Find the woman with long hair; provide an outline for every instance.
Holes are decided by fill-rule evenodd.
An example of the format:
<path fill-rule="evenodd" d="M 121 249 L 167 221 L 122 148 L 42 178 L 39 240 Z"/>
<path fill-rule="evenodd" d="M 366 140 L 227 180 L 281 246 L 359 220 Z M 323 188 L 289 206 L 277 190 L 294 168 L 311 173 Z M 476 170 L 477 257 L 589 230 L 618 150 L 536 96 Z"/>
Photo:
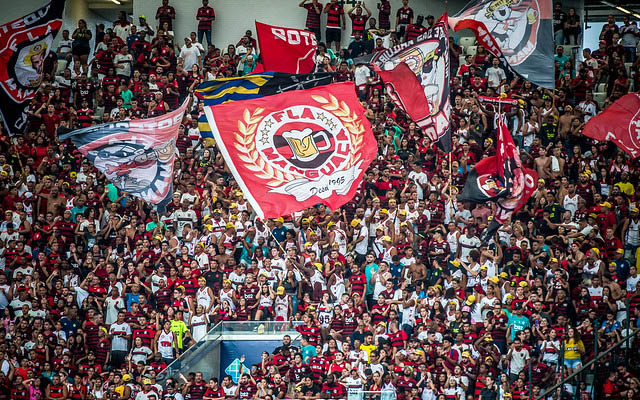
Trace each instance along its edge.
<path fill-rule="evenodd" d="M 73 42 L 72 43 L 72 54 L 74 59 L 74 63 L 82 65 L 84 71 L 88 72 L 87 64 L 90 51 L 90 41 L 92 37 L 91 31 L 87 29 L 87 22 L 83 19 L 78 19 L 78 27 L 74 31 L 72 35 Z"/>
<path fill-rule="evenodd" d="M 570 375 L 574 372 L 582 367 L 581 357 L 585 352 L 585 347 L 576 328 L 571 327 L 567 330 L 564 342 L 564 355 L 563 353 L 564 364 L 567 369 L 567 374 Z"/>

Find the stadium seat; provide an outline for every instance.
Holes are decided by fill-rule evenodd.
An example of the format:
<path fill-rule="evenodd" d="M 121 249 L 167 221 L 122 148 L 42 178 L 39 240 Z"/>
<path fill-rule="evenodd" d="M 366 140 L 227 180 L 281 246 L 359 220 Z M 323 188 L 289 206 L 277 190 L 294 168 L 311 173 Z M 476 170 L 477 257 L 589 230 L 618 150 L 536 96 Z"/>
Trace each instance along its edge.
<path fill-rule="evenodd" d="M 632 63 L 625 63 L 625 68 L 628 76 L 630 77 L 631 75 L 631 69 Z"/>
<path fill-rule="evenodd" d="M 473 46 L 475 43 L 475 37 L 460 37 L 459 41 L 459 45 L 464 46 L 462 47 L 466 48 L 469 46 Z"/>
<path fill-rule="evenodd" d="M 101 107 L 96 107 L 93 119 L 99 121 L 101 121 L 103 117 L 105 112 L 105 109 L 102 105 Z"/>
<path fill-rule="evenodd" d="M 596 92 L 594 93 L 593 94 L 594 100 L 601 108 L 607 96 L 606 92 Z"/>
<path fill-rule="evenodd" d="M 572 59 L 575 59 L 577 55 L 579 46 L 573 45 L 563 45 L 564 53 L 566 55 Z"/>
<path fill-rule="evenodd" d="M 477 48 L 477 46 L 473 45 L 472 46 L 468 46 L 466 49 L 466 54 L 469 55 L 475 55 Z"/>
<path fill-rule="evenodd" d="M 595 88 L 595 92 L 606 92 L 606 83 L 598 83 Z"/>
<path fill-rule="evenodd" d="M 67 61 L 63 59 L 58 59 L 57 62 L 57 68 L 56 73 L 57 75 L 61 75 L 63 73 L 67 66 Z"/>
<path fill-rule="evenodd" d="M 462 54 L 459 57 L 459 66 L 464 65 L 465 61 L 465 59 L 466 55 Z"/>

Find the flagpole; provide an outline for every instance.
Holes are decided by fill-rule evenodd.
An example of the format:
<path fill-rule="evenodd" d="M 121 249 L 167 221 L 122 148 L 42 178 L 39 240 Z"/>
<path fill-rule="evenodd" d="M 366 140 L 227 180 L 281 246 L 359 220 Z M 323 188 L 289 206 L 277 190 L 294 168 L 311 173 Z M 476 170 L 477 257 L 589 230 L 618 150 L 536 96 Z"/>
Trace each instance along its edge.
<path fill-rule="evenodd" d="M 451 142 L 451 148 L 449 152 L 449 163 L 448 167 L 449 171 L 449 207 L 450 217 L 453 213 L 454 209 L 453 205 L 452 188 L 453 183 L 452 168 L 452 157 L 453 147 Z M 448 19 L 448 4 L 448 0 L 445 0 L 445 13 Z M 447 20 L 446 25 L 448 30 L 448 20 Z M 449 113 L 449 119 L 452 117 Z"/>
<path fill-rule="evenodd" d="M 21 169 L 21 173 L 24 174 L 25 174 L 25 172 L 21 157 L 21 155 L 18 148 L 16 144 L 13 144 L 13 149 L 18 159 L 19 165 Z"/>
<path fill-rule="evenodd" d="M 267 226 L 266 226 L 269 231 L 269 233 L 271 237 L 276 243 L 280 249 L 283 253 L 283 258 L 285 254 L 286 256 L 286 252 L 280 243 L 273 234 L 271 229 Z"/>
<path fill-rule="evenodd" d="M 452 186 L 453 182 L 452 171 L 452 149 L 449 153 L 449 163 L 448 167 L 449 171 L 449 200 L 450 198 L 449 207 L 449 211 L 451 215 L 453 211 L 453 207 Z"/>

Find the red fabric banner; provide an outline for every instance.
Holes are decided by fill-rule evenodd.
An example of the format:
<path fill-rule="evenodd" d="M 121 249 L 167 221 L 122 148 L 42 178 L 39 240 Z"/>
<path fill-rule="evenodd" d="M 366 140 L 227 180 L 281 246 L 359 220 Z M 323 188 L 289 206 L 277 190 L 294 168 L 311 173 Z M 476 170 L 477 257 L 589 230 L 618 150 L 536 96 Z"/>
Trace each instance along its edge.
<path fill-rule="evenodd" d="M 315 55 L 317 47 L 317 43 L 314 33 L 304 30 L 273 26 L 255 21 L 263 67 L 265 71 L 273 71 L 299 74 L 312 72 L 315 66 Z"/>
<path fill-rule="evenodd" d="M 583 132 L 584 135 L 600 141 L 609 141 L 613 142 L 633 158 L 640 157 L 640 93 L 631 93 L 622 97 L 598 115 L 591 118 L 585 126 Z"/>
<path fill-rule="evenodd" d="M 426 98 L 422 87 L 416 76 L 409 66 L 405 63 L 401 62 L 392 69 L 387 71 L 376 68 L 376 72 L 385 83 L 388 91 L 396 104 L 398 104 L 410 117 L 415 122 L 422 121 L 426 119 L 430 116 L 431 112 L 429 104 Z M 433 140 L 438 140 L 438 136 L 430 138 Z"/>
<path fill-rule="evenodd" d="M 377 144 L 368 121 L 364 116 L 364 110 L 356 97 L 354 84 L 350 81 L 306 90 L 294 91 L 261 98 L 205 107 L 205 112 L 217 143 L 229 167 L 251 205 L 261 218 L 272 218 L 289 214 L 320 203 L 336 209 L 352 199 L 363 177 L 364 172 L 376 155 Z"/>

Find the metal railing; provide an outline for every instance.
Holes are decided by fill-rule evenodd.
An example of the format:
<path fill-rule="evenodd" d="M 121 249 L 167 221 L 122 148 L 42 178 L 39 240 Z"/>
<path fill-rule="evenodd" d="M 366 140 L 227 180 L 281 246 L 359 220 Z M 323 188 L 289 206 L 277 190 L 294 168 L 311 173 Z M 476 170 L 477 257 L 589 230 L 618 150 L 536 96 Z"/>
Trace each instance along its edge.
<path fill-rule="evenodd" d="M 287 334 L 293 331 L 292 325 L 299 325 L 302 322 L 276 321 L 221 321 L 216 327 L 220 326 L 220 334 Z"/>
<path fill-rule="evenodd" d="M 394 390 L 370 391 L 349 389 L 347 392 L 346 400 L 396 400 L 396 391 Z M 341 397 L 339 398 L 326 398 L 329 400 L 344 400 L 346 397 Z M 291 397 L 285 397 L 285 399 L 289 399 Z"/>
<path fill-rule="evenodd" d="M 598 344 L 598 331 L 596 330 L 595 344 L 596 350 L 593 358 L 582 366 L 582 367 L 566 377 L 563 377 L 560 381 L 541 393 L 540 397 L 537 397 L 536 400 L 542 399 L 554 392 L 557 388 L 562 387 L 568 382 L 577 377 L 581 377 L 583 373 L 589 370 L 599 362 L 625 344 L 625 362 L 628 366 L 629 358 L 629 345 L 631 340 L 637 336 L 640 330 L 629 331 L 628 317 L 627 320 L 625 333 L 631 333 L 626 335 L 619 341 L 602 352 L 598 354 L 597 348 Z M 592 398 L 593 396 L 593 391 L 597 378 L 597 374 L 592 385 Z M 563 365 L 563 361 L 561 357 L 560 365 Z M 580 385 L 576 385 L 578 390 Z"/>
<path fill-rule="evenodd" d="M 192 344 L 186 349 L 180 353 L 180 356 L 171 362 L 159 375 L 158 380 L 163 382 L 168 378 L 175 375 L 182 370 L 191 366 L 200 360 L 203 352 L 208 351 L 214 347 L 223 335 L 246 335 L 293 334 L 292 325 L 296 325 L 300 322 L 278 321 L 221 321 L 210 329 L 204 337 L 199 341 Z"/>
<path fill-rule="evenodd" d="M 396 400 L 396 391 L 392 390 L 372 391 L 358 390 L 349 390 L 347 393 L 347 400 Z"/>

